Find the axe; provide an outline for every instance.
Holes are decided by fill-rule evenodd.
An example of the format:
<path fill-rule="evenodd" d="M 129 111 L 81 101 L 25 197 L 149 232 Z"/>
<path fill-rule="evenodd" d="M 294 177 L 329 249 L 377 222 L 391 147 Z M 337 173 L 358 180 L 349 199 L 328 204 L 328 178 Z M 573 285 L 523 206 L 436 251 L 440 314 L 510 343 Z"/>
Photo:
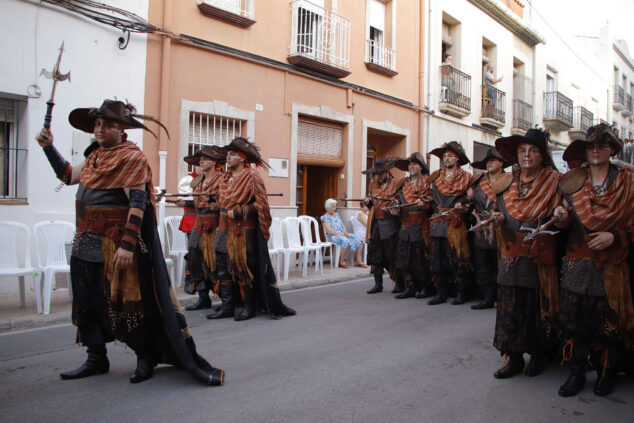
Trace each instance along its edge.
<path fill-rule="evenodd" d="M 51 94 L 50 99 L 46 102 L 47 106 L 46 114 L 44 120 L 44 128 L 50 129 L 52 116 L 52 110 L 54 106 L 54 99 L 57 82 L 60 81 L 70 80 L 70 71 L 65 74 L 62 74 L 59 67 L 62 55 L 64 51 L 64 43 L 63 41 L 59 49 L 59 52 L 56 63 L 52 71 L 50 72 L 43 68 L 41 71 L 40 76 L 44 76 L 49 79 L 53 80 Z"/>

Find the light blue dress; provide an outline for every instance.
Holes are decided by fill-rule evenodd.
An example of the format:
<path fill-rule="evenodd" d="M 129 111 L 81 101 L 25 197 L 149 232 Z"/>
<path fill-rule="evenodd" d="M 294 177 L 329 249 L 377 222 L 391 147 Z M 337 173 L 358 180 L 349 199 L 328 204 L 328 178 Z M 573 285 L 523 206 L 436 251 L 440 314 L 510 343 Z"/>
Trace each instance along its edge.
<path fill-rule="evenodd" d="M 343 249 L 350 247 L 354 252 L 358 249 L 360 245 L 363 241 L 360 237 L 354 234 L 349 233 L 349 238 L 340 235 L 334 236 L 326 233 L 326 237 L 327 241 L 336 243 Z M 340 216 L 336 212 L 333 217 L 327 213 L 320 217 L 322 222 L 328 222 L 333 230 L 340 233 L 344 233 L 344 226 Z"/>

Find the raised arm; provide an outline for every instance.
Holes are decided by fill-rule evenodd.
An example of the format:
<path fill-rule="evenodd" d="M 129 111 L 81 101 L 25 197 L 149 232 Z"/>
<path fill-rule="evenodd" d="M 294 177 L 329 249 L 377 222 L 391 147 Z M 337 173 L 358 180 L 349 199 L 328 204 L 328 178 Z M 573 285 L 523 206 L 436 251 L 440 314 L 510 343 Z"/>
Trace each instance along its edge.
<path fill-rule="evenodd" d="M 54 137 L 51 131 L 45 128 L 44 128 L 35 136 L 38 143 L 42 148 L 58 179 L 59 179 L 67 185 L 78 184 L 82 165 L 74 166 L 76 167 L 71 166 L 69 162 L 65 160 L 59 151 L 53 146 Z"/>

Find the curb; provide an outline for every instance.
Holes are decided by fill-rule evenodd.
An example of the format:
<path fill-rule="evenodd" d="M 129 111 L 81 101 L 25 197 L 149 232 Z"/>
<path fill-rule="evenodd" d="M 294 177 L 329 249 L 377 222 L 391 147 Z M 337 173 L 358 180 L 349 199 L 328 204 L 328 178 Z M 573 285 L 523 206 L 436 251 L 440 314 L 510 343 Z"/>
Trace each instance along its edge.
<path fill-rule="evenodd" d="M 12 319 L 0 322 L 0 334 L 37 328 L 41 328 L 64 324 L 70 324 L 71 320 L 71 310 L 47 315 L 34 315 L 26 318 Z M 369 274 L 356 274 L 322 279 L 306 280 L 301 279 L 277 284 L 281 292 L 294 290 L 311 287 L 321 286 L 363 279 L 372 276 Z M 182 307 L 189 304 L 195 300 L 195 296 L 187 294 L 179 294 L 177 298 Z"/>

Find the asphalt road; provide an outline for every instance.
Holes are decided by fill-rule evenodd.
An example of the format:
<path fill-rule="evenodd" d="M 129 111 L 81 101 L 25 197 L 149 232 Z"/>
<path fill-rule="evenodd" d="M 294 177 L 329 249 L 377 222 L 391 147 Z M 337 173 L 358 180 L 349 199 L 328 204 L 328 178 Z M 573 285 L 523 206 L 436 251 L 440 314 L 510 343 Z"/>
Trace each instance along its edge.
<path fill-rule="evenodd" d="M 493 378 L 492 373 L 502 365 L 502 359 L 491 345 L 495 316 L 494 310 L 473 311 L 467 306 L 442 305 L 431 307 L 422 300 L 394 300 L 388 292 L 371 296 L 364 293 L 373 284 L 366 280 L 284 292 L 283 300 L 298 311 L 298 316 L 275 321 L 264 315 L 244 322 L 206 320 L 203 313 L 189 312 L 188 318 L 199 352 L 215 366 L 226 370 L 226 384 L 221 387 L 203 387 L 187 374 L 168 366 L 158 366 L 152 379 L 137 385 L 129 384 L 128 377 L 135 368 L 135 354 L 120 343 L 108 345 L 111 371 L 107 374 L 74 381 L 61 381 L 58 376 L 60 371 L 76 368 L 85 358 L 85 350 L 74 345 L 74 328 L 69 325 L 0 335 L 0 422 L 176 422 L 474 422 L 634 422 L 634 380 L 621 376 L 615 393 L 602 399 L 591 393 L 595 375 L 589 372 L 586 387 L 576 398 L 561 398 L 556 393 L 568 374 L 566 370 L 554 364 L 542 375 L 531 379 L 522 375 L 502 381 Z"/>

